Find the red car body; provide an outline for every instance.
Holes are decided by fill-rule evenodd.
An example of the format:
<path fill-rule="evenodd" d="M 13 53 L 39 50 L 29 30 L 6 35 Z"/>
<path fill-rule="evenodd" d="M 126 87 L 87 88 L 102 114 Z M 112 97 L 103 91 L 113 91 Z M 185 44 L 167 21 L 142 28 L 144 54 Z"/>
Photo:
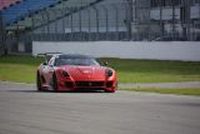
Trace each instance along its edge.
<path fill-rule="evenodd" d="M 56 55 L 53 55 L 48 62 L 48 63 L 41 64 L 38 68 L 37 73 L 37 87 L 39 91 L 44 90 L 65 91 L 95 90 L 103 90 L 106 92 L 115 92 L 117 88 L 117 75 L 115 70 L 111 68 L 103 66 L 97 63 L 97 61 L 93 58 L 87 56 L 81 55 L 67 55 L 60 54 Z M 75 64 L 77 65 L 71 64 L 67 64 L 63 63 L 60 65 L 56 65 L 56 59 L 59 64 L 59 61 L 63 60 L 64 59 L 65 63 L 67 61 L 73 62 L 76 60 L 80 60 L 77 63 L 84 61 L 90 60 L 92 61 L 91 65 L 87 65 L 88 63 L 83 65 L 81 64 Z M 64 57 L 66 58 L 61 58 L 59 59 L 59 57 Z"/>

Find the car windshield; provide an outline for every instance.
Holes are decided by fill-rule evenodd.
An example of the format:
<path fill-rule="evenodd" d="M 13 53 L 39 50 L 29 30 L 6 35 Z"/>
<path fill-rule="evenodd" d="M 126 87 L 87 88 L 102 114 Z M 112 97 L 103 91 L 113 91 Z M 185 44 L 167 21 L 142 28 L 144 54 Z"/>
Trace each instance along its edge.
<path fill-rule="evenodd" d="M 93 58 L 58 58 L 57 60 L 56 58 L 55 65 L 55 66 L 70 65 L 84 66 L 88 66 L 99 65 L 99 63 Z"/>

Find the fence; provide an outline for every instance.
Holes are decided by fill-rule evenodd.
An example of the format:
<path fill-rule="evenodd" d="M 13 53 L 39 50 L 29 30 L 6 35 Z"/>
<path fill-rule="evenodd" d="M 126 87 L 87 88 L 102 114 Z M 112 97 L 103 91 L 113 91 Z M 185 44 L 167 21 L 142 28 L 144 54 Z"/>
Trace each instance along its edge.
<path fill-rule="evenodd" d="M 167 40 L 177 40 L 200 41 L 200 0 L 69 0 L 61 2 L 57 5 L 35 12 L 30 11 L 29 15 L 13 25 L 6 27 L 6 33 L 7 43 L 12 51 L 18 51 L 18 47 L 16 45 L 20 42 L 24 42 L 28 44 L 26 51 L 28 52 L 32 51 L 30 45 L 32 41 L 104 41 L 125 41 L 129 40 L 136 41 L 149 41 L 158 39 L 163 40 L 165 36 Z"/>
<path fill-rule="evenodd" d="M 47 40 L 45 39 L 56 40 L 82 41 L 93 40 L 120 40 L 126 38 L 127 38 L 127 32 L 128 28 L 126 23 L 128 19 L 127 3 L 123 0 L 118 0 L 114 1 L 101 1 L 101 2 L 94 5 L 88 6 L 78 6 L 55 9 L 53 11 L 55 15 L 60 13 L 67 14 L 65 15 L 59 19 L 55 19 L 57 20 L 50 23 L 51 24 L 41 27 L 37 28 L 34 32 L 34 40 Z M 48 21 L 43 18 L 42 22 L 44 22 Z M 49 12 L 48 16 L 52 16 L 51 12 L 50 14 Z M 45 18 L 48 19 L 50 18 Z"/>
<path fill-rule="evenodd" d="M 172 40 L 191 40 L 199 40 L 200 36 L 200 1 L 198 0 L 193 1 L 189 0 L 134 0 L 106 0 L 98 3 L 94 5 L 85 7 L 83 6 L 66 7 L 63 9 L 54 9 L 54 15 L 65 12 L 69 13 L 65 17 L 58 19 L 46 26 L 41 27 L 35 30 L 33 37 L 34 40 L 41 41 L 51 40 L 52 41 L 87 41 L 110 40 L 136 40 L 134 41 L 153 40 L 159 37 L 171 37 Z M 44 19 L 43 19 L 42 22 L 49 21 Z M 49 14 L 48 16 L 53 16 Z"/>

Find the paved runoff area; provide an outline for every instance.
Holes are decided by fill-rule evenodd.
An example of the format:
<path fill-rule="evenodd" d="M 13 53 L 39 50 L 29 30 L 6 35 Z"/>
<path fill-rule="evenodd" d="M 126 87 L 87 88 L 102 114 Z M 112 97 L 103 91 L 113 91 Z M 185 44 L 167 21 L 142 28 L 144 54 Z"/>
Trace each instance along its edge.
<path fill-rule="evenodd" d="M 0 85 L 0 134 L 200 134 L 200 97 L 168 95 L 164 95 L 149 93 L 142 93 L 122 91 L 117 91 L 116 93 L 90 92 L 59 93 L 47 92 L 37 92 L 35 86 L 23 84 L 17 84 L 1 82 Z"/>

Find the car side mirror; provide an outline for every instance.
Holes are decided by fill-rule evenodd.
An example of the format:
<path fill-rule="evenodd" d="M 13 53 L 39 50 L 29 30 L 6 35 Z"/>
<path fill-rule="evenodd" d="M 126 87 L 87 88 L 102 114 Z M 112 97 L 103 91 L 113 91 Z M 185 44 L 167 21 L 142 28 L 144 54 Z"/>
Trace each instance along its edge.
<path fill-rule="evenodd" d="M 103 61 L 103 65 L 106 66 L 108 66 L 108 62 L 107 61 Z"/>

